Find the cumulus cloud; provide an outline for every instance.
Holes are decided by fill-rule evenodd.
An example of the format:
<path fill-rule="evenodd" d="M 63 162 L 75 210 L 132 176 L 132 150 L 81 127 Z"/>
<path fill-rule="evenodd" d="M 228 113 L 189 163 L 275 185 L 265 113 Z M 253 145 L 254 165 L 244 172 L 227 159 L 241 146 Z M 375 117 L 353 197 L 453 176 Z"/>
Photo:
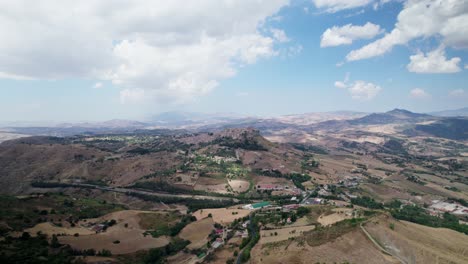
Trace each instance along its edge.
<path fill-rule="evenodd" d="M 410 91 L 410 97 L 416 99 L 426 99 L 431 97 L 431 95 L 424 90 L 420 88 L 415 88 Z"/>
<path fill-rule="evenodd" d="M 464 26 L 468 24 L 468 0 L 408 0 L 404 5 L 403 9 L 399 14 L 394 29 L 383 37 L 359 49 L 351 51 L 345 58 L 349 61 L 355 61 L 370 58 L 388 53 L 395 45 L 403 45 L 414 39 L 421 38 L 426 38 L 434 36 L 441 36 L 442 43 L 448 46 L 461 49 L 468 48 L 468 27 Z"/>
<path fill-rule="evenodd" d="M 272 35 L 273 33 L 273 38 L 279 42 L 283 43 L 288 42 L 291 40 L 289 39 L 284 31 L 280 29 L 277 29 L 273 28 L 272 30 L 271 28 Z"/>
<path fill-rule="evenodd" d="M 347 84 L 341 81 L 335 81 L 334 85 L 335 87 L 343 89 L 347 88 Z"/>
<path fill-rule="evenodd" d="M 382 89 L 381 87 L 377 85 L 370 82 L 360 81 L 355 81 L 349 88 L 348 86 L 348 90 L 350 93 L 352 98 L 358 100 L 369 100 L 374 98 Z"/>
<path fill-rule="evenodd" d="M 1 1 L 0 7 L 0 77 L 16 77 L 41 79 L 86 78 L 110 81 L 122 88 L 121 101 L 125 103 L 151 99 L 166 101 L 185 101 L 206 93 L 215 88 L 220 80 L 233 76 L 241 65 L 254 63 L 260 59 L 278 55 L 274 45 L 287 39 L 286 33 L 278 31 L 272 32 L 273 36 L 268 35 L 260 28 L 284 6 L 288 4 L 288 0 L 232 1 L 209 0 L 205 1 L 146 1 L 142 0 L 102 1 L 56 1 L 52 0 L 36 1 L 16 0 L 18 1 Z"/>
<path fill-rule="evenodd" d="M 369 22 L 364 25 L 360 26 L 350 24 L 340 27 L 336 26 L 329 28 L 322 34 L 320 46 L 322 47 L 326 47 L 344 45 L 351 44 L 354 40 L 361 39 L 370 39 L 374 37 L 382 32 L 380 26 Z"/>
<path fill-rule="evenodd" d="M 335 81 L 334 86 L 341 89 L 346 89 L 351 95 L 352 99 L 361 100 L 370 100 L 374 98 L 382 89 L 380 86 L 373 83 L 360 80 L 351 83 L 349 80 L 350 76 L 350 72 L 346 73 L 344 81 Z"/>
<path fill-rule="evenodd" d="M 374 1 L 372 0 L 311 0 L 318 9 L 322 9 L 326 12 L 333 13 L 344 10 L 348 9 L 352 9 L 365 6 Z"/>
<path fill-rule="evenodd" d="M 456 90 L 451 90 L 448 95 L 450 96 L 448 97 L 461 98 L 459 97 L 464 97 L 465 95 L 465 91 L 462 89 L 454 89 Z"/>
<path fill-rule="evenodd" d="M 98 82 L 94 84 L 93 87 L 93 88 L 98 89 L 102 87 L 103 86 L 102 82 Z"/>
<path fill-rule="evenodd" d="M 440 47 L 426 54 L 419 52 L 417 54 L 410 56 L 410 62 L 407 66 L 407 68 L 410 72 L 421 73 L 453 73 L 461 71 L 459 64 L 461 60 L 460 58 L 456 57 L 450 59 L 446 59 L 444 47 L 441 45 Z"/>

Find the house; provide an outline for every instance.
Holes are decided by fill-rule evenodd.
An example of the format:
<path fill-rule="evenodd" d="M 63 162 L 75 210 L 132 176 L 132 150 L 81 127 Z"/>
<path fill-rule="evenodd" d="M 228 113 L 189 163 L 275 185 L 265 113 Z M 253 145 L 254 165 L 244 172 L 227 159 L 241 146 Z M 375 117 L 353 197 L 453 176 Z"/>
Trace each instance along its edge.
<path fill-rule="evenodd" d="M 298 204 L 290 204 L 288 205 L 283 205 L 283 210 L 290 211 L 290 210 L 294 210 L 300 207 L 300 205 Z"/>
<path fill-rule="evenodd" d="M 324 189 L 320 189 L 318 192 L 319 195 L 322 196 L 330 196 L 333 194 L 329 192 Z"/>
<path fill-rule="evenodd" d="M 211 244 L 214 249 L 218 248 L 224 244 L 223 240 L 219 238 Z"/>
<path fill-rule="evenodd" d="M 244 231 L 241 236 L 243 238 L 248 238 L 249 234 L 248 230 L 244 230 Z"/>
<path fill-rule="evenodd" d="M 283 186 L 279 185 L 269 184 L 258 184 L 256 187 L 257 190 L 262 191 L 279 191 L 284 189 Z"/>

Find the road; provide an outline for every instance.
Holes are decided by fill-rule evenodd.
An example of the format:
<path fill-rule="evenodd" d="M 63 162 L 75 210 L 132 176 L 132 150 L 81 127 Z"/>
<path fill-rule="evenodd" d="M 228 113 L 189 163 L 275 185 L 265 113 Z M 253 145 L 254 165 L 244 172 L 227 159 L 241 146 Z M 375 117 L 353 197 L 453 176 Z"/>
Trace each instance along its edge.
<path fill-rule="evenodd" d="M 209 199 L 214 200 L 232 200 L 235 202 L 239 202 L 239 200 L 235 198 L 226 197 L 220 196 L 194 195 L 180 194 L 173 194 L 160 192 L 146 191 L 136 189 L 119 187 L 112 187 L 80 183 L 70 183 L 68 187 L 83 188 L 90 188 L 97 189 L 105 191 L 121 193 L 134 193 L 153 196 L 166 197 L 170 197 L 187 198 L 205 200 Z M 59 187 L 62 188 L 68 188 L 66 187 Z"/>
<path fill-rule="evenodd" d="M 252 216 L 253 213 L 250 213 L 249 216 L 249 238 L 250 236 L 252 240 L 254 236 L 255 236 L 257 231 L 256 230 L 253 223 Z M 245 246 L 239 253 L 237 257 L 236 264 L 240 264 L 242 263 L 241 259 L 242 253 L 245 248 Z"/>
<path fill-rule="evenodd" d="M 377 242 L 364 227 L 362 222 L 360 225 L 361 230 L 365 233 L 365 234 L 368 238 L 379 250 L 385 254 L 386 254 L 393 257 L 393 258 L 397 259 L 400 263 L 405 264 L 407 263 L 404 260 L 397 256 L 392 254 L 385 249 L 378 243 Z"/>

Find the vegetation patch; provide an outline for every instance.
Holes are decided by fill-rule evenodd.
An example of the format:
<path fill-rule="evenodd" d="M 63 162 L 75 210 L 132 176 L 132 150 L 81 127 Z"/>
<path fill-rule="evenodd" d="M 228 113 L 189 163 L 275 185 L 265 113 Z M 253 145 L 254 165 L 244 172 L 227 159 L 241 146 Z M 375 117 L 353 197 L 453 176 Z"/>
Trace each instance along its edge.
<path fill-rule="evenodd" d="M 347 219 L 336 223 L 330 226 L 326 227 L 319 227 L 316 229 L 308 232 L 304 232 L 304 237 L 309 246 L 318 246 L 328 242 L 332 241 L 341 236 L 356 229 L 359 224 L 365 220 L 365 218 L 354 218 L 352 219 Z"/>
<path fill-rule="evenodd" d="M 391 215 L 397 219 L 403 220 L 415 223 L 432 227 L 442 227 L 451 229 L 463 233 L 468 234 L 468 225 L 460 224 L 458 218 L 448 213 L 444 213 L 442 217 L 432 216 L 427 213 L 425 209 L 415 205 L 407 205 L 400 209 L 392 210 Z"/>

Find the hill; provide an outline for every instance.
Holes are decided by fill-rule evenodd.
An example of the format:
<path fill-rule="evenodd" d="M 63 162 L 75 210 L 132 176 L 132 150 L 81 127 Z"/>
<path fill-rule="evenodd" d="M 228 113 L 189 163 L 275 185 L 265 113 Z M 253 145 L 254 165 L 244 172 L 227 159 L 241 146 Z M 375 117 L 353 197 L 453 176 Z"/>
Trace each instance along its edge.
<path fill-rule="evenodd" d="M 449 110 L 440 111 L 436 112 L 430 112 L 429 114 L 434 116 L 447 117 L 460 117 L 464 116 L 464 117 L 468 116 L 468 107 L 464 107 L 464 108 Z"/>
<path fill-rule="evenodd" d="M 249 171 L 274 170 L 281 174 L 301 170 L 300 163 L 304 154 L 300 151 L 289 146 L 270 142 L 260 135 L 259 131 L 252 129 L 228 129 L 214 133 L 173 133 L 135 134 L 64 137 L 31 137 L 3 142 L 0 146 L 0 181 L 3 193 L 21 193 L 30 189 L 31 182 L 95 183 L 117 187 L 131 186 L 137 184 L 141 187 L 159 190 L 173 186 L 172 192 L 208 191 L 213 192 L 234 192 L 224 187 L 229 183 L 226 174 L 230 175 L 230 180 L 240 180 L 238 184 L 249 183 L 255 175 Z M 159 180 L 159 184 L 150 183 Z M 163 181 L 167 186 L 161 185 Z"/>
<path fill-rule="evenodd" d="M 425 114 L 414 113 L 407 110 L 401 109 L 396 109 L 383 113 L 375 113 L 356 119 L 350 121 L 350 124 L 355 125 L 360 125 L 383 124 L 387 124 L 400 122 L 401 123 L 408 123 L 419 122 L 425 120 L 435 119 L 429 115 Z"/>

